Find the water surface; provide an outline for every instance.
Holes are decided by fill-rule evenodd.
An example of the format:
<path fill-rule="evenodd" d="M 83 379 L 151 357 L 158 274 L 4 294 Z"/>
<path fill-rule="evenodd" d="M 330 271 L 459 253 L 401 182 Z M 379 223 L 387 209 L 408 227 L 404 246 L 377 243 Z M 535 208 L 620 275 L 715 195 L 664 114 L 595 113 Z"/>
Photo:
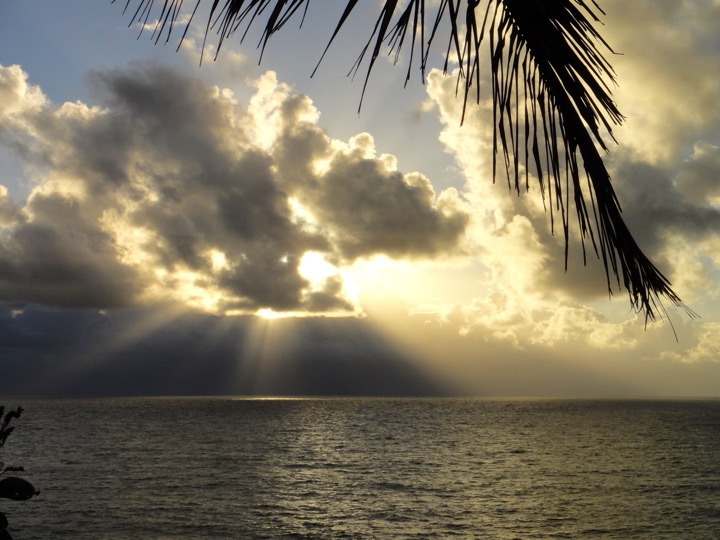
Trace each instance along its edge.
<path fill-rule="evenodd" d="M 492 538 L 496 539 L 563 538 L 720 539 L 720 401 L 612 401 L 425 399 L 331 399 L 257 400 L 222 398 L 136 398 L 79 400 L 23 400 L 24 413 L 4 450 L 4 462 L 26 466 L 25 475 L 43 493 L 32 501 L 3 503 L 15 539 L 246 538 Z"/>

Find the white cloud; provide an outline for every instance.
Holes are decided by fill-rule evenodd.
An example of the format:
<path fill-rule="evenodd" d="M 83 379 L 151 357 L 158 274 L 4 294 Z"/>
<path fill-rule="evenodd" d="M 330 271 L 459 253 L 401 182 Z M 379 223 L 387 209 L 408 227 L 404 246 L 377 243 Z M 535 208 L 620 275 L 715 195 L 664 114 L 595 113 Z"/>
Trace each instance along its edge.
<path fill-rule="evenodd" d="M 0 80 L 0 118 L 3 118 L 4 123 L 13 118 L 17 118 L 37 111 L 46 105 L 46 99 L 39 87 L 27 83 L 28 75 L 17 65 L 13 65 L 3 68 L 4 73 Z"/>

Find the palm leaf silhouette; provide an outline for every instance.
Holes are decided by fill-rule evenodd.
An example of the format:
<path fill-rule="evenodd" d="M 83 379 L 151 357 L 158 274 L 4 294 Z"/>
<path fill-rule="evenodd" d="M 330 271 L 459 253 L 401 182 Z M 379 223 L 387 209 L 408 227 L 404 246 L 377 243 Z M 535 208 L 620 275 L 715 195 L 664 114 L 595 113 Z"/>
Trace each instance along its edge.
<path fill-rule="evenodd" d="M 606 137 L 614 140 L 611 129 L 624 120 L 610 94 L 609 83 L 614 82 L 614 72 L 597 46 L 612 51 L 593 26 L 602 11 L 595 0 L 440 0 L 429 16 L 425 0 L 385 0 L 379 3 L 379 11 L 369 38 L 349 72 L 356 74 L 369 52 L 363 90 L 363 95 L 376 60 L 385 47 L 397 62 L 401 48 L 411 43 L 406 81 L 410 78 L 413 60 L 418 59 L 424 82 L 430 50 L 443 27 L 449 29 L 444 68 L 445 73 L 452 59 L 459 63 L 458 87 L 464 96 L 463 118 L 470 98 L 480 99 L 481 51 L 488 48 L 494 128 L 493 177 L 498 177 L 498 156 L 503 163 L 509 185 L 519 193 L 523 185 L 527 189 L 533 171 L 550 215 L 553 232 L 558 214 L 565 239 L 565 268 L 568 261 L 570 197 L 575 208 L 585 262 L 588 243 L 604 265 L 609 295 L 613 293 L 615 283 L 627 289 L 632 307 L 645 314 L 646 322 L 665 312 L 661 296 L 695 316 L 672 289 L 668 279 L 646 258 L 622 219 L 621 208 L 600 152 L 607 152 Z M 311 0 L 211 0 L 204 39 L 214 32 L 217 36 L 216 57 L 224 40 L 239 32 L 243 41 L 249 28 L 261 20 L 265 21 L 260 41 L 260 59 L 270 37 L 300 12 L 305 19 Z M 155 0 L 126 0 L 125 9 L 135 6 L 131 23 L 155 21 L 153 40 L 168 39 L 178 22 L 183 0 L 163 0 L 161 8 L 155 9 Z M 320 62 L 359 1 L 348 0 L 320 58 Z M 204 0 L 196 0 L 181 40 Z"/>

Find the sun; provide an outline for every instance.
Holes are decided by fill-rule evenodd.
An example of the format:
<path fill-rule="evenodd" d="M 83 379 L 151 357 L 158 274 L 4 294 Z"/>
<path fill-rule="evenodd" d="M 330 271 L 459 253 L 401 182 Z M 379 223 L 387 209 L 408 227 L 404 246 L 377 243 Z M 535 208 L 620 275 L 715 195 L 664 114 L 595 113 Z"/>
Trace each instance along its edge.
<path fill-rule="evenodd" d="M 339 268 L 326 261 L 325 257 L 322 253 L 314 251 L 309 251 L 304 253 L 298 266 L 298 271 L 300 275 L 309 281 L 312 286 L 321 286 L 328 278 L 341 273 Z"/>

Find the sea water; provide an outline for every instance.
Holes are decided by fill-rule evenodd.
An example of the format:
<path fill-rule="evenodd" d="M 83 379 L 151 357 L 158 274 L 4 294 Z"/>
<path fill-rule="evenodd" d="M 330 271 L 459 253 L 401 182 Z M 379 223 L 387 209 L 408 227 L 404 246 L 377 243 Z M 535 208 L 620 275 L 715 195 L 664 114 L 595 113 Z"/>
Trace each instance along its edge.
<path fill-rule="evenodd" d="M 26 502 L 0 500 L 14 539 L 154 539 L 235 538 L 260 539 L 309 538 L 447 539 L 452 538 L 526 539 L 536 538 L 701 539 L 720 538 L 720 401 L 623 401 L 562 400 L 133 398 L 73 400 L 22 400 L 24 411 L 2 452 L 6 464 L 25 466 L 25 476 L 42 494 Z"/>

